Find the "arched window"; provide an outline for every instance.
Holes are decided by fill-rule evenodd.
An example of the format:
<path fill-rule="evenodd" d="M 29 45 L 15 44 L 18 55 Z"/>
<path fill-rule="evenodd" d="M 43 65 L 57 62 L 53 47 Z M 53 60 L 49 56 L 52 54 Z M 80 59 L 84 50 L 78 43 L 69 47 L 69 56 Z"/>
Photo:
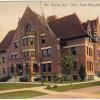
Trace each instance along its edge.
<path fill-rule="evenodd" d="M 25 28 L 26 32 L 32 31 L 31 30 L 31 25 L 29 24 L 27 24 Z"/>

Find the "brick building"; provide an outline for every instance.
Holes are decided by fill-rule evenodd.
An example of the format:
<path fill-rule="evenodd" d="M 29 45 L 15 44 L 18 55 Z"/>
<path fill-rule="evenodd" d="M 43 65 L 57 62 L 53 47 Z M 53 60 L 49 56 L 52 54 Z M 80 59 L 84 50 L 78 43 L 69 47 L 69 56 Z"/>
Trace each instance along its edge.
<path fill-rule="evenodd" d="M 63 51 L 67 51 L 69 49 L 71 50 L 75 58 L 75 64 L 74 62 L 75 71 L 73 75 L 73 79 L 75 80 L 79 79 L 78 70 L 79 70 L 81 65 L 85 66 L 86 74 L 86 79 L 93 79 L 97 72 L 100 71 L 100 60 L 99 35 L 100 28 L 99 25 L 99 20 L 98 18 L 94 20 L 88 21 L 84 23 L 82 23 L 79 19 L 76 14 L 74 14 L 60 18 L 58 18 L 55 16 L 51 16 L 46 19 L 48 20 L 46 20 L 33 11 L 28 7 L 27 7 L 22 17 L 19 21 L 16 30 L 13 30 L 9 32 L 3 40 L 0 45 L 0 57 L 1 61 L 0 66 L 0 77 L 3 77 L 8 75 L 8 74 L 13 76 L 15 74 L 20 75 L 18 76 L 24 75 L 22 76 L 26 75 L 28 70 L 29 70 L 31 80 L 32 82 L 35 78 L 39 78 L 38 79 L 42 76 L 44 80 L 51 80 L 51 75 L 56 74 L 60 76 L 63 74 L 61 68 L 59 64 L 59 60 L 61 57 Z"/>

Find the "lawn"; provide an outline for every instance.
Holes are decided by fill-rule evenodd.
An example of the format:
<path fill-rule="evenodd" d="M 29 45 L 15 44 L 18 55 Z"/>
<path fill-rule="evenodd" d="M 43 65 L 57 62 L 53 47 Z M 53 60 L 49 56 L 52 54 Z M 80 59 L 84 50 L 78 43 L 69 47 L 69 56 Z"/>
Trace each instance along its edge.
<path fill-rule="evenodd" d="M 41 84 L 34 84 L 22 83 L 0 83 L 0 91 L 4 90 L 17 89 L 22 88 L 26 88 L 38 86 L 41 86 Z"/>
<path fill-rule="evenodd" d="M 8 93 L 0 93 L 0 99 L 26 99 L 31 98 L 37 96 L 46 95 L 46 93 L 39 92 L 28 90 L 24 91 L 20 91 Z"/>
<path fill-rule="evenodd" d="M 100 81 L 96 82 L 86 83 L 77 84 L 69 85 L 62 86 L 59 86 L 55 88 L 50 88 L 50 90 L 61 92 L 71 90 L 83 88 L 94 86 L 100 85 Z"/>

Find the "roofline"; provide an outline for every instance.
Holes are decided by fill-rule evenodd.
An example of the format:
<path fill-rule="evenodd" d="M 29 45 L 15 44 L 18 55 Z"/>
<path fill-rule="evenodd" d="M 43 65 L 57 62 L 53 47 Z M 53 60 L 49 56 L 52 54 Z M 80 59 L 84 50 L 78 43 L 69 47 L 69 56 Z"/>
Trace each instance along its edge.
<path fill-rule="evenodd" d="M 73 37 L 66 39 L 61 39 L 61 41 L 67 41 L 79 38 L 87 36 L 87 34 L 84 34 L 84 35 Z"/>

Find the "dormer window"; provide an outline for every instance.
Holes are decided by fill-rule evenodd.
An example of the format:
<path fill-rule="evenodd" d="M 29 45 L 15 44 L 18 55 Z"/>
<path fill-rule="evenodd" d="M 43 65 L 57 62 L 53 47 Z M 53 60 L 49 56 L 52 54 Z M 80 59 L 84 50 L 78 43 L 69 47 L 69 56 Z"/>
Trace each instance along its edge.
<path fill-rule="evenodd" d="M 29 23 L 28 26 L 27 24 L 25 28 L 26 32 L 30 32 L 31 30 L 31 25 Z"/>

